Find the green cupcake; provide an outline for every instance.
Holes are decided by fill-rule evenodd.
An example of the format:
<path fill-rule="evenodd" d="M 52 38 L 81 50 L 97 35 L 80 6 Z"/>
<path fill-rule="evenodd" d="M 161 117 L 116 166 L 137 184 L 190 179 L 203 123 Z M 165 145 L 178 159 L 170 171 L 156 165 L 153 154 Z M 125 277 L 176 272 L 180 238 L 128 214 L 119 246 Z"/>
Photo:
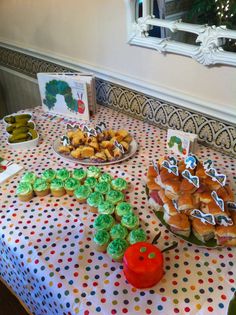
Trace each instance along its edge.
<path fill-rule="evenodd" d="M 124 200 L 124 194 L 119 191 L 114 190 L 110 190 L 106 196 L 106 200 L 110 201 L 111 202 L 115 205 Z"/>
<path fill-rule="evenodd" d="M 115 210 L 115 208 L 114 204 L 109 201 L 105 201 L 101 202 L 98 206 L 98 213 L 101 214 L 113 214 Z"/>
<path fill-rule="evenodd" d="M 97 183 L 97 179 L 94 177 L 90 177 L 86 178 L 86 180 L 84 181 L 84 185 L 88 186 L 89 188 L 94 189 Z"/>
<path fill-rule="evenodd" d="M 46 180 L 47 182 L 51 182 L 52 180 L 56 178 L 56 171 L 52 169 L 49 169 L 45 170 L 42 174 L 42 179 Z"/>
<path fill-rule="evenodd" d="M 74 195 L 78 201 L 82 203 L 86 202 L 86 200 L 91 193 L 93 191 L 87 186 L 84 185 L 79 187 L 74 191 Z"/>
<path fill-rule="evenodd" d="M 33 172 L 27 172 L 25 173 L 24 173 L 21 179 L 21 182 L 25 182 L 30 184 L 33 185 L 37 177 Z"/>
<path fill-rule="evenodd" d="M 87 176 L 89 177 L 93 177 L 98 178 L 100 176 L 101 170 L 101 169 L 95 166 L 90 166 L 87 170 Z"/>
<path fill-rule="evenodd" d="M 95 219 L 94 224 L 94 228 L 97 230 L 104 230 L 109 231 L 111 229 L 115 222 L 114 218 L 110 215 L 105 214 L 101 214 Z"/>
<path fill-rule="evenodd" d="M 146 242 L 147 238 L 145 231 L 142 229 L 134 229 L 136 230 L 132 230 L 129 234 L 127 240 L 128 241 L 130 245 L 134 244 L 138 242 Z"/>
<path fill-rule="evenodd" d="M 90 207 L 90 210 L 95 213 L 97 213 L 97 209 L 100 203 L 102 203 L 104 200 L 103 195 L 99 192 L 92 192 L 88 197 L 87 202 Z"/>
<path fill-rule="evenodd" d="M 74 169 L 72 173 L 72 177 L 76 179 L 82 183 L 83 183 L 87 175 L 87 171 L 82 168 L 78 168 L 80 169 Z"/>
<path fill-rule="evenodd" d="M 61 179 L 55 178 L 55 180 L 54 178 L 50 184 L 50 187 L 52 195 L 55 197 L 59 197 L 63 196 L 66 192 L 64 188 L 64 183 Z"/>
<path fill-rule="evenodd" d="M 111 185 L 114 190 L 123 191 L 127 189 L 128 185 L 127 181 L 121 178 L 116 178 L 118 179 L 115 179 L 111 181 Z"/>
<path fill-rule="evenodd" d="M 31 184 L 27 182 L 20 182 L 17 188 L 16 192 L 19 199 L 19 200 L 24 201 L 28 201 L 32 199 L 33 197 L 33 190 Z"/>
<path fill-rule="evenodd" d="M 110 183 L 112 181 L 113 177 L 108 173 L 103 173 L 99 178 L 99 182 L 105 182 Z"/>
<path fill-rule="evenodd" d="M 111 188 L 109 183 L 105 182 L 100 182 L 98 183 L 97 183 L 95 187 L 95 191 L 99 192 L 103 194 L 107 194 L 110 190 Z"/>
<path fill-rule="evenodd" d="M 121 224 L 117 224 L 113 226 L 110 232 L 110 233 L 112 240 L 119 238 L 125 239 L 127 237 L 128 233 L 128 232 L 127 228 L 121 225 Z"/>
<path fill-rule="evenodd" d="M 34 183 L 33 186 L 34 191 L 37 196 L 45 196 L 50 193 L 50 184 L 45 180 L 41 178 L 37 178 Z"/>
<path fill-rule="evenodd" d="M 115 213 L 117 221 L 121 221 L 122 216 L 127 215 L 133 213 L 132 211 L 132 207 L 129 203 L 125 202 L 120 202 L 116 207 Z"/>
<path fill-rule="evenodd" d="M 75 178 L 68 178 L 64 183 L 64 187 L 67 193 L 72 196 L 74 195 L 74 190 L 81 185 L 80 184 Z"/>
<path fill-rule="evenodd" d="M 118 238 L 109 243 L 109 244 L 107 248 L 107 254 L 115 261 L 122 262 L 123 257 L 125 252 L 128 247 L 128 242 L 127 244 L 126 240 L 119 238 Z"/>
<path fill-rule="evenodd" d="M 57 170 L 56 174 L 56 178 L 61 180 L 63 181 L 67 180 L 70 176 L 70 174 L 68 170 L 64 168 Z"/>
<path fill-rule="evenodd" d="M 130 230 L 137 229 L 139 225 L 139 218 L 132 213 L 133 214 L 130 214 L 122 216 L 121 223 L 124 226 L 128 229 Z"/>
<path fill-rule="evenodd" d="M 110 236 L 108 232 L 104 230 L 98 230 L 94 235 L 93 240 L 95 244 L 96 250 L 100 252 L 104 252 L 106 249 L 110 241 Z"/>

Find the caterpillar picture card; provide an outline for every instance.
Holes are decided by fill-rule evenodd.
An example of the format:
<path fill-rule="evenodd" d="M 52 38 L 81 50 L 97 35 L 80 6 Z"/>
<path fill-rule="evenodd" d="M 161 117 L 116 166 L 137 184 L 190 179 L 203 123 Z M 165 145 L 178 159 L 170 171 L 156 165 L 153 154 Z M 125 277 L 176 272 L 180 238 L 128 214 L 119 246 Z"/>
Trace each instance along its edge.
<path fill-rule="evenodd" d="M 55 113 L 64 117 L 69 117 L 82 120 L 89 121 L 90 116 L 90 112 L 95 113 L 96 109 L 95 94 L 92 89 L 95 88 L 92 83 L 93 79 L 91 75 L 85 75 L 78 73 L 38 73 L 37 75 L 42 103 L 42 107 L 45 112 Z"/>
<path fill-rule="evenodd" d="M 189 155 L 189 153 L 195 153 L 197 148 L 197 138 L 198 138 L 196 134 L 187 133 L 182 131 L 170 129 L 168 129 L 167 135 L 167 139 L 166 144 L 167 150 L 174 154 L 178 155 L 182 157 L 185 157 Z"/>

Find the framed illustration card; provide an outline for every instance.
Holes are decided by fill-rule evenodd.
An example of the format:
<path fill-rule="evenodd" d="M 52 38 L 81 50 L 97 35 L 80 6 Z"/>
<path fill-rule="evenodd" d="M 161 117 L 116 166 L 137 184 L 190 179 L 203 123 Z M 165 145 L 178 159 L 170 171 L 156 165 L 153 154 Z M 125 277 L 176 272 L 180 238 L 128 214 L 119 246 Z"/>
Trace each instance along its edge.
<path fill-rule="evenodd" d="M 47 112 L 51 112 L 57 114 L 74 118 L 88 121 L 90 116 L 89 110 L 88 93 L 87 85 L 86 80 L 82 79 L 78 75 L 63 73 L 38 73 L 37 75 L 42 103 L 43 110 Z"/>

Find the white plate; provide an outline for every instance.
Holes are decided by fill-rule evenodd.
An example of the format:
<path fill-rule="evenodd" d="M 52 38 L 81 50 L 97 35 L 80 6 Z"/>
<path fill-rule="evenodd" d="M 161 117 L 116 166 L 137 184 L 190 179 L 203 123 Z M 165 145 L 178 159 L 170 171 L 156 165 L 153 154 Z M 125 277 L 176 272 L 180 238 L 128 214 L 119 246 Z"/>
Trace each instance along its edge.
<path fill-rule="evenodd" d="M 58 147 L 62 145 L 60 139 L 57 139 L 53 144 L 53 149 L 56 154 L 57 155 L 62 158 L 70 162 L 77 163 L 83 165 L 107 165 L 119 163 L 130 158 L 131 157 L 135 154 L 138 148 L 138 145 L 134 138 L 130 144 L 129 151 L 119 159 L 111 161 L 101 162 L 93 162 L 89 159 L 78 159 L 71 157 L 73 156 L 63 154 L 59 152 L 58 151 Z"/>

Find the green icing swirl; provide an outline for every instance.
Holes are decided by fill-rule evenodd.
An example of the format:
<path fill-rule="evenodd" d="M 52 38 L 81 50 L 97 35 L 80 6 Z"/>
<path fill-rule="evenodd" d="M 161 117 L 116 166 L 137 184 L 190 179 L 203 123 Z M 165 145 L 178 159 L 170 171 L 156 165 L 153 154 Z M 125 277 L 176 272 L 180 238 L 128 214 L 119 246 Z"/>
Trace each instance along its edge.
<path fill-rule="evenodd" d="M 42 174 L 42 179 L 46 180 L 47 181 L 52 181 L 56 176 L 56 171 L 55 171 L 52 169 L 47 169 L 49 170 L 45 170 Z"/>
<path fill-rule="evenodd" d="M 107 252 L 111 257 L 115 259 L 119 259 L 123 256 L 125 251 L 128 248 L 128 244 L 124 239 L 118 238 L 109 243 L 109 244 L 107 248 Z"/>
<path fill-rule="evenodd" d="M 105 202 L 101 202 L 98 206 L 98 213 L 101 214 L 113 214 L 115 209 L 114 204 L 109 201 L 103 201 Z"/>
<path fill-rule="evenodd" d="M 34 183 L 37 177 L 33 172 L 26 172 L 22 177 L 21 182 L 26 182 L 32 184 Z"/>
<path fill-rule="evenodd" d="M 132 207 L 129 203 L 125 202 L 123 202 L 119 203 L 116 207 L 116 212 L 118 216 L 120 216 L 127 215 L 132 213 Z"/>
<path fill-rule="evenodd" d="M 87 187 L 94 188 L 95 187 L 97 183 L 97 179 L 94 177 L 90 177 L 86 178 L 86 179 L 84 183 L 84 185 L 89 186 Z"/>
<path fill-rule="evenodd" d="M 89 177 L 93 177 L 98 178 L 100 176 L 101 170 L 101 169 L 95 166 L 90 166 L 87 170 L 87 176 Z"/>
<path fill-rule="evenodd" d="M 113 226 L 110 232 L 111 238 L 114 239 L 120 238 L 125 239 L 128 234 L 128 231 L 126 227 L 125 227 L 120 224 L 117 224 Z"/>
<path fill-rule="evenodd" d="M 139 242 L 144 242 L 148 239 L 147 238 L 146 234 L 143 229 L 136 229 L 131 231 L 128 237 L 128 240 L 131 245 L 136 243 Z"/>
<path fill-rule="evenodd" d="M 95 192 L 91 193 L 88 197 L 87 202 L 89 206 L 94 207 L 98 207 L 99 204 L 104 201 L 104 199 L 101 193 L 97 192 Z"/>
<path fill-rule="evenodd" d="M 60 190 L 58 189 L 64 188 L 64 184 L 62 180 L 57 178 L 55 179 L 53 179 L 50 185 L 50 188 L 54 190 Z"/>
<path fill-rule="evenodd" d="M 29 193 L 32 192 L 32 187 L 30 183 L 26 182 L 20 182 L 17 188 L 17 195 L 24 195 Z"/>
<path fill-rule="evenodd" d="M 139 218 L 132 213 L 133 214 L 125 215 L 123 216 L 121 220 L 121 224 L 126 227 L 132 229 L 136 228 L 137 226 L 138 228 L 139 222 Z"/>
<path fill-rule="evenodd" d="M 110 239 L 110 236 L 108 232 L 104 230 L 100 230 L 96 232 L 93 239 L 95 243 L 101 246 L 106 244 L 109 243 Z"/>
<path fill-rule="evenodd" d="M 113 178 L 109 173 L 103 173 L 99 178 L 99 182 L 105 182 L 110 183 Z"/>
<path fill-rule="evenodd" d="M 95 219 L 94 224 L 94 228 L 97 230 L 110 230 L 113 225 L 115 221 L 113 217 L 111 215 L 105 214 L 101 214 Z"/>
<path fill-rule="evenodd" d="M 65 181 L 64 185 L 65 189 L 70 190 L 74 190 L 81 184 L 74 178 L 69 178 Z"/>
<path fill-rule="evenodd" d="M 113 189 L 120 191 L 127 189 L 128 186 L 127 181 L 121 178 L 117 178 L 117 179 L 112 180 L 111 184 Z"/>
<path fill-rule="evenodd" d="M 97 183 L 95 187 L 95 191 L 99 192 L 103 194 L 105 194 L 109 192 L 110 190 L 110 184 L 106 182 L 100 182 L 98 183 Z"/>
<path fill-rule="evenodd" d="M 110 190 L 107 195 L 106 197 L 106 201 L 107 200 L 113 203 L 114 204 L 118 204 L 116 203 L 120 202 L 124 200 L 124 194 L 119 191 L 114 190 Z"/>
<path fill-rule="evenodd" d="M 77 188 L 74 192 L 75 197 L 78 199 L 87 199 L 90 193 L 91 193 L 91 189 L 87 186 L 81 186 Z"/>
<path fill-rule="evenodd" d="M 85 179 L 87 175 L 87 172 L 82 168 L 78 168 L 80 169 L 74 169 L 72 175 L 72 177 L 80 181 L 81 180 Z"/>
<path fill-rule="evenodd" d="M 70 177 L 70 174 L 68 170 L 64 168 L 60 169 L 59 169 L 56 174 L 57 179 L 59 179 L 63 181 L 64 181 Z"/>
<path fill-rule="evenodd" d="M 45 190 L 49 188 L 49 185 L 47 181 L 41 178 L 37 178 L 33 185 L 33 189 L 37 191 L 41 191 Z"/>

